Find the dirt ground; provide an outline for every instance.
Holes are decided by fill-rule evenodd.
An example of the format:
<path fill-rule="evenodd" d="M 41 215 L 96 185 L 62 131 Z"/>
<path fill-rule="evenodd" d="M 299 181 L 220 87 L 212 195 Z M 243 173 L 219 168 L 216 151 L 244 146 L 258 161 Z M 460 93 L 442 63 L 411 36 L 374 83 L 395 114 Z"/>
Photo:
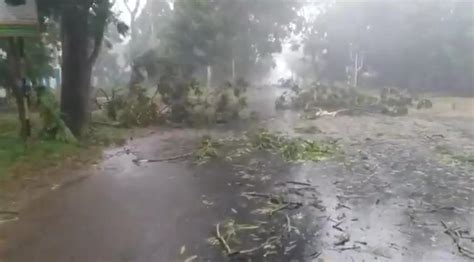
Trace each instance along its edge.
<path fill-rule="evenodd" d="M 213 161 L 198 167 L 186 161 L 135 164 L 131 161 L 137 157 L 149 159 L 187 153 L 201 134 L 238 135 L 250 127 L 246 124 L 231 128 L 222 128 L 210 131 L 178 129 L 158 131 L 147 137 L 131 141 L 124 147 L 105 152 L 102 164 L 81 170 L 88 176 L 55 187 L 20 210 L 17 220 L 0 223 L 0 261 L 186 261 L 342 261 L 471 261 L 462 254 L 443 226 L 463 233 L 459 244 L 469 250 L 474 250 L 473 240 L 466 231 L 472 232 L 474 208 L 474 125 L 469 111 L 456 109 L 447 116 L 445 110 L 411 114 L 403 117 L 388 117 L 379 115 L 326 117 L 315 120 L 301 120 L 295 112 L 273 110 L 273 96 L 253 96 L 249 107 L 256 109 L 259 121 L 253 122 L 252 127 L 264 127 L 291 135 L 336 142 L 341 153 L 328 160 L 315 163 L 288 164 L 269 154 L 256 154 L 239 162 Z M 222 243 L 210 244 L 209 238 L 215 235 L 216 224 L 223 224 L 232 219 L 237 224 L 258 224 L 281 236 L 281 247 L 275 248 L 275 252 L 256 252 L 249 255 L 228 257 L 223 254 Z M 249 193 L 265 195 L 282 195 L 301 205 L 276 212 L 271 216 L 255 212 L 269 203 L 266 199 L 248 197 Z M 231 243 L 233 250 L 256 247 L 265 236 L 247 238 L 253 232 L 237 233 L 242 242 Z M 316 126 L 320 131 L 307 134 L 296 133 L 294 128 Z"/>

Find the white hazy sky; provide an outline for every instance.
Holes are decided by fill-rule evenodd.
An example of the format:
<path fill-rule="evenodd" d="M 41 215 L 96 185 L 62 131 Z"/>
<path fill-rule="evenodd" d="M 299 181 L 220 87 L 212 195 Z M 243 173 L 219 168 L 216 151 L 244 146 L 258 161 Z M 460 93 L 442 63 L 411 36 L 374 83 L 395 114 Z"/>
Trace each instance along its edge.
<path fill-rule="evenodd" d="M 114 10 L 119 12 L 120 13 L 119 18 L 123 21 L 128 24 L 130 23 L 130 15 L 126 9 L 124 1 L 128 3 L 129 6 L 133 9 L 134 6 L 136 5 L 137 1 L 140 1 L 140 5 L 139 12 L 140 13 L 142 8 L 143 8 L 147 1 L 148 0 L 116 0 L 114 7 Z M 153 0 L 156 1 L 158 1 L 157 0 Z"/>

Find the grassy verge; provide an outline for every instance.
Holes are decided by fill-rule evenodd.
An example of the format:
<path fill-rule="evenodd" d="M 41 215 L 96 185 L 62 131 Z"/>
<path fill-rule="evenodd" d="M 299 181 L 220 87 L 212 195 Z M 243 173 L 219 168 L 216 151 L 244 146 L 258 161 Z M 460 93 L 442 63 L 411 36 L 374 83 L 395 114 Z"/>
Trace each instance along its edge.
<path fill-rule="evenodd" d="M 435 150 L 439 155 L 441 161 L 448 164 L 461 165 L 469 165 L 474 166 L 474 154 L 465 152 L 455 152 L 457 151 L 451 149 L 447 146 L 439 145 L 440 146 L 436 146 Z"/>
<path fill-rule="evenodd" d="M 19 124 L 15 114 L 0 114 L 0 182 L 7 180 L 9 178 L 20 176 L 29 176 L 48 172 L 62 167 L 79 166 L 89 163 L 97 162 L 101 155 L 101 149 L 106 146 L 115 145 L 122 145 L 126 140 L 131 131 L 127 129 L 122 129 L 105 126 L 95 126 L 91 130 L 79 144 L 69 144 L 56 141 L 39 139 L 36 133 L 33 133 L 32 137 L 26 144 L 18 135 Z M 40 124 L 36 115 L 32 115 L 32 120 L 33 132 L 40 130 Z"/>

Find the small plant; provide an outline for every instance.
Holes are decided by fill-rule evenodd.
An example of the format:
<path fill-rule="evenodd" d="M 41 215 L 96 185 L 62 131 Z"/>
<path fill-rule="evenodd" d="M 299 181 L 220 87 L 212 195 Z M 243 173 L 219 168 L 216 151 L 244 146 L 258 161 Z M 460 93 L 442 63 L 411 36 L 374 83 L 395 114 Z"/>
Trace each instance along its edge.
<path fill-rule="evenodd" d="M 48 88 L 43 86 L 39 86 L 36 90 L 37 99 L 37 103 L 42 124 L 42 128 L 40 132 L 40 137 L 69 143 L 75 143 L 76 139 L 64 122 L 61 118 L 61 115 L 58 103 L 54 95 Z"/>

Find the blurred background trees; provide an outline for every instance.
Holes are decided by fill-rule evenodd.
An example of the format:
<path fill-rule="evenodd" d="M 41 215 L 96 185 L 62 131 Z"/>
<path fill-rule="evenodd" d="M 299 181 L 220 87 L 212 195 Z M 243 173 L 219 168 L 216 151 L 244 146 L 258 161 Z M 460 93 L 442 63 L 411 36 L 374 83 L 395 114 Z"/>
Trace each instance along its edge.
<path fill-rule="evenodd" d="M 333 2 L 324 6 L 303 37 L 304 56 L 313 61 L 318 58 L 319 63 L 312 63 L 313 76 L 318 79 L 329 81 L 354 81 L 354 60 L 356 55 L 364 60 L 362 71 L 365 75 L 365 85 L 389 85 L 416 90 L 435 90 L 468 91 L 472 89 L 473 81 L 473 52 L 474 34 L 473 3 L 466 1 L 387 1 L 358 1 L 354 2 L 340 1 Z"/>

